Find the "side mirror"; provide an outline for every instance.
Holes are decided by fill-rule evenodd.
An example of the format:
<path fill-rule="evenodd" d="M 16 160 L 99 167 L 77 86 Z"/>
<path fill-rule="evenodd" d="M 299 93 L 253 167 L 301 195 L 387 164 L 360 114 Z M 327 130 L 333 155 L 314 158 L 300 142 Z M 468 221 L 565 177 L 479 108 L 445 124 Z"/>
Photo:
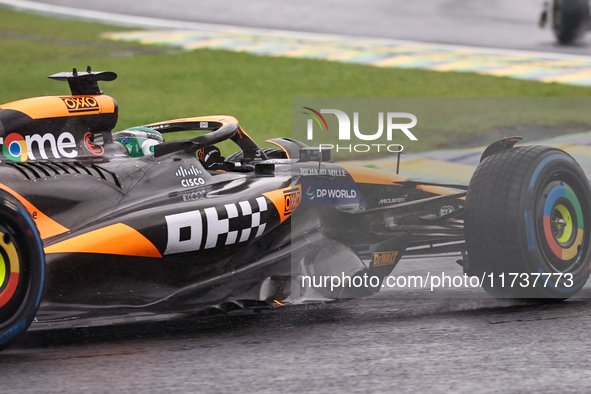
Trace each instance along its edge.
<path fill-rule="evenodd" d="M 332 153 L 331 149 L 327 148 L 315 147 L 307 147 L 305 148 L 301 148 L 299 152 L 300 154 L 300 158 L 299 162 L 307 162 L 311 161 L 322 162 L 332 162 Z"/>

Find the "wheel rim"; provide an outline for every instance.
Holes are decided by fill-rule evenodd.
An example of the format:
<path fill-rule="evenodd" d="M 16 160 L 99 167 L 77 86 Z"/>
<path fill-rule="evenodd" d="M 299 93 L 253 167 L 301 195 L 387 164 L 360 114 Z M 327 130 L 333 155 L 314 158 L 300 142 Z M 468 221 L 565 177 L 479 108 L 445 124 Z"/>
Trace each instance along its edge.
<path fill-rule="evenodd" d="M 575 239 L 571 236 L 574 234 L 573 227 L 577 227 L 572 216 L 571 211 L 566 205 L 558 204 L 553 207 L 551 216 L 549 222 L 550 228 L 555 240 L 560 246 L 565 247 L 569 243 Z"/>
<path fill-rule="evenodd" d="M 26 292 L 26 286 L 23 285 L 24 274 L 19 253 L 17 247 L 13 241 L 14 239 L 9 231 L 6 227 L 0 225 L 0 323 L 14 314 L 15 311 L 21 306 L 22 300 Z"/>
<path fill-rule="evenodd" d="M 549 183 L 544 189 L 542 194 L 543 198 L 539 206 L 543 212 L 543 234 L 541 234 L 542 247 L 555 269 L 559 271 L 565 271 L 578 261 L 582 251 L 585 238 L 583 211 L 578 197 L 574 190 L 565 182 L 555 181 Z"/>

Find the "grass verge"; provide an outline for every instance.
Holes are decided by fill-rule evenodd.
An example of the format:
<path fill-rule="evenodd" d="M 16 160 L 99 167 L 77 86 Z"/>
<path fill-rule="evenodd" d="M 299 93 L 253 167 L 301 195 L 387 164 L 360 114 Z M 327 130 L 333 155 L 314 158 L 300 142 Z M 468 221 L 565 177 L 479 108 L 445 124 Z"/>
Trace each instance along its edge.
<path fill-rule="evenodd" d="M 103 32 L 127 30 L 122 27 L 28 14 L 0 7 L 0 103 L 33 96 L 69 94 L 68 85 L 45 79 L 47 75 L 77 67 L 84 70 L 88 64 L 96 70 L 113 70 L 120 76 L 116 81 L 100 85 L 104 91 L 118 100 L 120 112 L 119 129 L 161 120 L 211 114 L 229 114 L 237 117 L 245 129 L 257 140 L 290 135 L 290 104 L 293 97 L 591 97 L 591 89 L 564 85 L 525 81 L 466 73 L 448 73 L 403 69 L 391 69 L 306 59 L 259 57 L 248 54 L 204 49 L 190 52 L 184 52 L 169 48 L 108 41 L 100 38 Z M 447 130 L 444 139 L 436 126 L 421 131 L 422 142 L 420 150 L 443 148 L 483 132 L 483 128 L 507 127 L 507 121 L 482 115 L 483 124 L 473 130 L 464 129 L 454 137 L 454 130 Z"/>

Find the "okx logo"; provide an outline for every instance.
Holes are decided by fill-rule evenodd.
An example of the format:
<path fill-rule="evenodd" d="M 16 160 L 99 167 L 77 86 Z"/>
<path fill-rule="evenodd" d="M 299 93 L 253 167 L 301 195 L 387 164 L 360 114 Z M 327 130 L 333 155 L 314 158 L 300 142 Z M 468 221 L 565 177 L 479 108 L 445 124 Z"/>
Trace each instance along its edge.
<path fill-rule="evenodd" d="M 321 109 L 318 111 L 309 107 L 303 107 L 306 111 L 303 113 L 311 117 L 307 121 L 307 140 L 314 140 L 314 128 L 320 129 L 321 132 L 329 131 L 328 123 L 322 114 L 332 114 L 336 118 L 338 125 L 337 135 L 339 141 L 350 141 L 354 138 L 364 141 L 375 141 L 380 139 L 385 135 L 387 141 L 392 141 L 399 136 L 403 135 L 413 141 L 418 141 L 417 137 L 409 130 L 417 125 L 417 117 L 411 113 L 401 112 L 381 112 L 377 113 L 378 126 L 377 131 L 369 130 L 361 130 L 359 112 L 353 112 L 353 122 L 348 114 L 343 111 L 336 109 Z M 398 144 L 375 144 L 340 145 L 326 144 L 320 144 L 320 147 L 334 149 L 338 152 L 342 150 L 360 152 L 368 152 L 373 149 L 380 151 L 398 152 L 403 150 L 403 146 Z"/>
<path fill-rule="evenodd" d="M 94 112 L 100 112 L 100 107 L 98 101 L 92 97 L 82 96 L 74 97 L 69 97 L 61 98 L 66 106 L 69 113 Z"/>
<path fill-rule="evenodd" d="M 165 255 L 217 248 L 224 248 L 228 246 L 253 240 L 263 235 L 266 228 L 266 221 L 268 212 L 267 201 L 262 195 L 254 200 L 246 200 L 217 207 L 213 207 L 165 216 L 168 235 L 167 247 L 164 253 Z"/>

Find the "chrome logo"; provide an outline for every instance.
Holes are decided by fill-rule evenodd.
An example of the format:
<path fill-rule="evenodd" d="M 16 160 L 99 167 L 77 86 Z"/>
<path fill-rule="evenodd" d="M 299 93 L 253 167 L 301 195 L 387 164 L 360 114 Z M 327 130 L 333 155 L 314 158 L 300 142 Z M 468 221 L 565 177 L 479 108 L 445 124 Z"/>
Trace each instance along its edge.
<path fill-rule="evenodd" d="M 20 134 L 16 133 L 11 133 L 4 139 L 3 148 L 3 153 L 5 157 L 13 161 L 21 162 L 25 162 L 28 158 L 27 151 L 27 146 L 24 138 Z"/>

